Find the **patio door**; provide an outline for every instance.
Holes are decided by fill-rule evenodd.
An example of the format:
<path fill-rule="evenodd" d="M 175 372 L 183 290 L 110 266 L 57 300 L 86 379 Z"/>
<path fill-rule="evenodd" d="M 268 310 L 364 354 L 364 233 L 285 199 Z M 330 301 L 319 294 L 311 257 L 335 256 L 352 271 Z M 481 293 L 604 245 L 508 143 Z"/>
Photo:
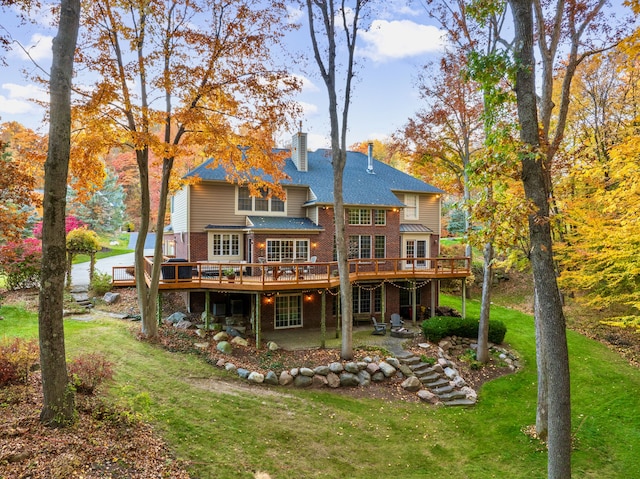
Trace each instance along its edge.
<path fill-rule="evenodd" d="M 280 295 L 276 296 L 275 311 L 275 329 L 302 327 L 302 295 L 298 294 L 294 294 L 290 295 Z"/>
<path fill-rule="evenodd" d="M 410 258 L 426 258 L 428 255 L 428 240 L 422 239 L 405 239 L 405 257 Z M 414 263 L 416 268 L 427 268 L 427 261 L 423 259 L 419 260 L 413 261 L 406 261 L 406 267 L 410 269 L 413 268 Z"/>

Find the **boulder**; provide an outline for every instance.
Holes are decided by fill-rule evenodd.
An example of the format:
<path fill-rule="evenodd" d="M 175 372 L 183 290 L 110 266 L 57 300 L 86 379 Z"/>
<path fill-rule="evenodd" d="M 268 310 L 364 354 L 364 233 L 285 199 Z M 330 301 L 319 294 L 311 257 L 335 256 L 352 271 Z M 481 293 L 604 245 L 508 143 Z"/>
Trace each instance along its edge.
<path fill-rule="evenodd" d="M 312 377 L 300 375 L 296 376 L 293 382 L 295 387 L 303 388 L 308 387 L 312 385 L 313 381 Z"/>
<path fill-rule="evenodd" d="M 187 330 L 195 327 L 193 323 L 189 321 L 185 320 L 182 320 L 177 323 L 174 323 L 174 327 L 177 329 Z"/>
<path fill-rule="evenodd" d="M 120 298 L 120 293 L 116 293 L 108 292 L 103 296 L 103 300 L 108 304 L 114 304 L 118 302 Z"/>
<path fill-rule="evenodd" d="M 293 381 L 293 377 L 288 371 L 284 371 L 280 374 L 279 383 L 282 386 L 286 386 L 292 383 Z"/>
<path fill-rule="evenodd" d="M 271 385 L 278 385 L 279 383 L 278 377 L 274 371 L 268 371 L 264 379 L 264 383 Z"/>
<path fill-rule="evenodd" d="M 226 341 L 221 341 L 217 344 L 216 348 L 218 351 L 223 353 L 224 354 L 231 354 L 232 350 L 232 347 L 230 343 Z"/>
<path fill-rule="evenodd" d="M 249 374 L 247 378 L 249 382 L 259 384 L 263 383 L 265 379 L 264 375 L 258 372 L 253 371 Z"/>
<path fill-rule="evenodd" d="M 385 377 L 389 377 L 394 376 L 397 370 L 393 366 L 388 363 L 384 361 L 381 361 L 379 365 L 381 370 Z"/>
<path fill-rule="evenodd" d="M 235 336 L 231 341 L 232 344 L 240 346 L 248 346 L 248 341 L 245 339 L 239 336 Z"/>
<path fill-rule="evenodd" d="M 340 385 L 340 378 L 337 373 L 329 372 L 326 377 L 327 381 L 327 385 L 331 388 L 338 388 Z"/>
<path fill-rule="evenodd" d="M 411 392 L 416 392 L 420 390 L 422 386 L 422 384 L 420 380 L 415 376 L 411 376 L 404 380 L 401 385 L 404 390 Z"/>
<path fill-rule="evenodd" d="M 176 312 L 172 314 L 165 320 L 165 321 L 169 323 L 173 323 L 174 324 L 179 322 L 185 319 L 186 317 L 185 313 L 180 312 Z"/>
<path fill-rule="evenodd" d="M 344 372 L 339 375 L 340 381 L 340 385 L 344 387 L 352 387 L 359 386 L 360 383 L 357 376 L 355 374 L 347 372 Z"/>
<path fill-rule="evenodd" d="M 229 339 L 229 335 L 225 332 L 221 331 L 215 335 L 213 339 L 217 342 L 222 341 L 226 341 Z"/>
<path fill-rule="evenodd" d="M 269 341 L 267 344 L 267 347 L 269 351 L 275 351 L 279 349 L 279 348 L 278 344 L 273 341 Z"/>

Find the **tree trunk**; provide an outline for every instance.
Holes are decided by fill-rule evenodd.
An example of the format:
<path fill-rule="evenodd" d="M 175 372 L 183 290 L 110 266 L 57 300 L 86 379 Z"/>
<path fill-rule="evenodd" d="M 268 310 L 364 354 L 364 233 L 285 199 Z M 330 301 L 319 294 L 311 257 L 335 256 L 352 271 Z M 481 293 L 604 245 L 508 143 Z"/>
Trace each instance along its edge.
<path fill-rule="evenodd" d="M 63 301 L 66 267 L 66 241 L 65 218 L 67 181 L 70 151 L 71 121 L 70 98 L 74 56 L 79 26 L 80 0 L 61 0 L 59 31 L 53 42 L 53 54 L 50 83 L 50 121 L 48 153 L 45 168 L 44 208 L 42 237 L 43 247 L 42 272 L 39 300 L 39 337 L 43 392 L 43 408 L 39 419 L 48 426 L 61 427 L 73 422 L 75 410 L 73 393 L 68 384 L 63 322 Z"/>
<path fill-rule="evenodd" d="M 536 357 L 537 367 L 538 389 L 536 419 L 536 432 L 541 441 L 546 441 L 548 436 L 548 391 L 546 355 L 544 349 L 544 325 L 540 320 L 539 301 L 537 298 L 537 291 L 534 285 L 534 313 L 536 332 Z"/>
<path fill-rule="evenodd" d="M 493 274 L 493 258 L 494 254 L 492 242 L 487 242 L 484 248 L 484 271 L 480 318 L 478 332 L 478 339 L 477 360 L 483 363 L 487 363 L 489 359 L 488 336 L 490 315 L 492 278 Z"/>
<path fill-rule="evenodd" d="M 531 0 L 510 0 L 515 28 L 515 42 L 514 55 L 516 63 L 519 67 L 516 76 L 517 105 L 521 139 L 527 149 L 521 153 L 522 177 L 526 198 L 532 202 L 537 211 L 529 217 L 530 240 L 531 248 L 530 255 L 538 304 L 539 316 L 544 332 L 541 339 L 545 354 L 548 388 L 548 478 L 566 479 L 571 477 L 571 421 L 569 369 L 565 322 L 557 284 L 552 251 L 548 198 L 549 192 L 545 181 L 543 156 L 539 150 L 539 139 L 535 83 L 535 62 L 533 52 L 533 17 Z"/>

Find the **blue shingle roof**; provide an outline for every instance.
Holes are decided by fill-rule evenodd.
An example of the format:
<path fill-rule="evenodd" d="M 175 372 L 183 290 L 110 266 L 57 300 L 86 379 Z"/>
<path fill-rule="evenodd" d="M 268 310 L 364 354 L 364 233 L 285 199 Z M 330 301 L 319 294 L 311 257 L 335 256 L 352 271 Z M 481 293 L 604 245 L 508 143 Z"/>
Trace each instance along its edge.
<path fill-rule="evenodd" d="M 315 224 L 309 218 L 282 217 L 262 216 L 248 216 L 249 229 L 266 229 L 289 230 L 309 230 L 322 231 L 324 228 Z"/>
<path fill-rule="evenodd" d="M 443 191 L 377 160 L 373 160 L 373 173 L 367 172 L 368 162 L 368 156 L 362 153 L 349 151 L 347 155 L 347 159 L 343 179 L 344 205 L 399 207 L 405 206 L 393 192 L 443 194 Z M 308 171 L 298 171 L 292 160 L 288 158 L 283 169 L 290 179 L 282 180 L 282 184 L 306 186 L 310 188 L 315 198 L 312 203 L 321 204 L 332 204 L 334 199 L 333 190 L 333 173 L 331 161 L 331 150 L 325 149 L 320 149 L 314 152 L 308 152 Z M 226 181 L 227 173 L 223 167 L 211 168 L 214 160 L 208 160 L 185 176 L 186 178 L 193 177 L 198 177 L 204 180 Z"/>

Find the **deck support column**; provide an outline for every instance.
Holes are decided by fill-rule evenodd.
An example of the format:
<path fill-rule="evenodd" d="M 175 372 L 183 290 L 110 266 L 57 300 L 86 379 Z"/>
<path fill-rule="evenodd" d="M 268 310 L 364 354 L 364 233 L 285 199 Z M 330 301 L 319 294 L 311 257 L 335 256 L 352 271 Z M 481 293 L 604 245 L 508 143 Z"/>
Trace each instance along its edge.
<path fill-rule="evenodd" d="M 321 295 L 321 348 L 325 349 L 326 345 L 326 290 L 322 290 Z"/>
<path fill-rule="evenodd" d="M 384 280 L 381 284 L 381 313 L 382 315 L 381 322 L 385 323 L 387 321 L 385 320 L 386 314 L 386 292 L 385 283 Z"/>
<path fill-rule="evenodd" d="M 431 301 L 430 316 L 432 319 L 435 315 L 437 297 L 436 286 L 436 280 L 431 279 Z"/>
<path fill-rule="evenodd" d="M 208 289 L 205 293 L 205 313 L 204 317 L 205 327 L 205 331 L 209 331 L 210 321 L 210 292 Z"/>
<path fill-rule="evenodd" d="M 412 286 L 411 295 L 412 317 L 412 323 L 414 327 L 417 325 L 417 283 L 415 280 L 410 283 Z"/>
<path fill-rule="evenodd" d="M 255 334 L 256 348 L 259 349 L 261 341 L 261 297 L 260 293 L 256 293 L 254 298 L 255 306 L 255 313 L 254 326 Z"/>
<path fill-rule="evenodd" d="M 462 308 L 462 317 L 466 319 L 466 278 L 462 278 L 462 296 L 461 300 Z"/>
<path fill-rule="evenodd" d="M 162 321 L 163 298 L 163 293 L 159 290 L 156 297 L 156 311 L 157 321 L 158 325 L 160 325 Z"/>

